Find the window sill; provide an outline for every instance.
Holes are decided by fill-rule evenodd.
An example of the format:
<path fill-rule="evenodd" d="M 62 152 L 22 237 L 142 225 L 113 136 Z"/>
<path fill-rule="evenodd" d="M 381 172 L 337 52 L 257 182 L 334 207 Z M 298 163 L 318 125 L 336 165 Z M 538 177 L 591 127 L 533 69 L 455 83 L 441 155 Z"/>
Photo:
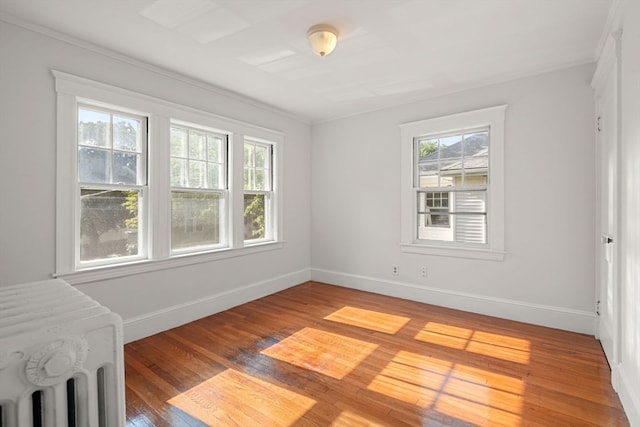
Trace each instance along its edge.
<path fill-rule="evenodd" d="M 507 252 L 487 249 L 458 248 L 430 246 L 414 244 L 402 244 L 401 246 L 402 252 L 429 255 L 449 257 L 495 261 L 503 261 Z"/>
<path fill-rule="evenodd" d="M 241 248 L 233 249 L 228 248 L 204 253 L 192 253 L 181 255 L 177 255 L 170 258 L 159 260 L 148 260 L 136 261 L 124 264 L 95 267 L 68 273 L 54 273 L 53 277 L 62 279 L 72 284 L 80 284 L 151 272 L 208 262 L 258 253 L 281 249 L 285 246 L 283 241 L 270 241 Z"/>

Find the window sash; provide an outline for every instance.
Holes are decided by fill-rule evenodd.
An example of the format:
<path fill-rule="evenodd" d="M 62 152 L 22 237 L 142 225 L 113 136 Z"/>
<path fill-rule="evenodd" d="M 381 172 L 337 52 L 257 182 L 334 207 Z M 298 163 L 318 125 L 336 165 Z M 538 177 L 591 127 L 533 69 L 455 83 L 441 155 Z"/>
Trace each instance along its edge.
<path fill-rule="evenodd" d="M 488 188 L 468 188 L 464 189 L 453 187 L 447 187 L 436 191 L 415 189 L 416 201 L 416 218 L 415 241 L 420 242 L 437 242 L 441 244 L 452 244 L 464 246 L 483 246 L 487 244 L 488 228 Z M 445 192 L 449 192 L 447 207 L 428 207 L 428 194 L 441 194 Z M 448 221 L 446 225 L 434 223 L 434 216 L 439 222 L 444 215 L 448 216 Z M 481 195 L 481 199 L 476 198 L 466 199 L 462 195 Z M 443 228 L 451 229 L 447 232 L 436 230 Z"/>
<path fill-rule="evenodd" d="M 75 265 L 78 270 L 108 265 L 127 263 L 147 259 L 148 255 L 147 238 L 148 234 L 147 219 L 148 206 L 147 204 L 148 196 L 147 198 L 148 191 L 147 186 L 100 185 L 83 185 L 78 186 L 77 205 L 77 211 L 74 217 L 78 218 L 75 229 Z M 82 260 L 83 251 L 82 247 L 83 243 L 89 236 L 83 236 L 82 228 L 83 220 L 83 212 L 82 191 L 95 191 L 99 193 L 111 193 L 138 192 L 139 194 L 137 201 L 137 238 L 135 242 L 138 254 L 132 255 L 110 256 L 98 257 Z M 105 215 L 104 208 L 99 208 L 102 227 L 104 227 L 104 221 Z M 112 235 L 112 241 L 114 232 L 118 234 L 118 231 L 111 228 L 106 230 L 102 234 L 108 233 Z M 127 237 L 127 245 L 134 243 Z M 124 234 L 128 233 L 125 229 Z"/>
<path fill-rule="evenodd" d="M 171 254 L 174 255 L 212 250 L 228 247 L 227 222 L 228 221 L 226 216 L 228 199 L 227 195 L 227 191 L 195 189 L 189 188 L 172 188 L 170 197 L 171 199 L 171 222 L 170 226 Z M 174 202 L 178 201 L 173 197 L 178 194 L 201 196 L 205 201 L 207 197 L 215 196 L 215 201 L 217 205 L 217 217 L 204 216 L 199 218 L 194 216 L 199 214 L 196 209 L 189 205 L 183 206 L 183 210 L 194 215 L 190 218 L 183 217 L 181 223 L 174 223 L 174 211 L 175 207 Z M 193 240 L 198 238 L 198 234 L 203 238 L 202 234 L 213 234 L 215 241 L 212 242 Z M 217 225 L 212 229 L 206 230 L 207 221 Z M 182 235 L 178 238 L 179 228 L 185 228 Z M 190 225 L 196 229 L 187 230 Z M 191 240 L 191 244 L 186 243 L 187 240 Z M 201 224 L 202 230 L 198 229 Z M 201 206 L 205 203 L 199 203 Z"/>
<path fill-rule="evenodd" d="M 76 167 L 77 205 L 75 228 L 75 268 L 80 269 L 129 262 L 146 259 L 148 255 L 146 243 L 148 234 L 146 216 L 148 211 L 147 200 L 147 150 L 148 144 L 147 117 L 117 108 L 109 108 L 85 102 L 76 104 L 75 136 Z M 81 113 L 106 117 L 103 144 L 88 144 L 80 138 L 81 124 L 90 122 L 81 122 Z M 105 153 L 104 181 L 82 179 L 83 161 L 82 150 L 93 150 Z M 137 122 L 135 147 L 128 149 L 117 147 L 114 118 Z M 125 184 L 115 179 L 116 168 L 113 164 L 118 155 L 135 156 L 135 178 Z M 132 202 L 125 197 L 125 202 L 119 199 L 120 205 L 109 204 L 108 195 L 102 200 L 101 194 L 120 193 L 121 196 L 130 192 L 138 193 L 138 197 Z M 137 212 L 134 217 L 126 218 L 126 210 L 131 216 L 134 206 Z M 127 254 L 132 248 L 136 248 L 136 254 Z M 82 192 L 96 191 L 95 194 L 87 193 L 83 197 Z M 99 211 L 99 215 L 91 215 L 92 210 Z M 127 224 L 136 223 L 134 229 Z"/>
<path fill-rule="evenodd" d="M 175 131 L 180 131 L 185 133 L 185 147 L 182 155 L 175 154 L 171 154 L 171 163 L 170 167 L 173 180 L 175 170 L 174 166 L 179 162 L 184 165 L 182 185 L 175 185 L 172 181 L 172 188 L 189 188 L 198 189 L 221 190 L 228 188 L 228 168 L 227 164 L 228 140 L 228 134 L 216 132 L 198 127 L 172 123 L 170 130 L 171 137 L 172 139 Z M 199 135 L 205 138 L 203 150 L 200 156 L 192 154 L 193 148 L 195 144 L 192 140 L 192 135 Z M 217 159 L 210 159 L 210 140 L 217 139 L 221 140 L 219 150 L 216 150 L 217 154 Z M 200 185 L 194 185 L 190 184 L 193 180 L 192 174 L 197 170 L 191 166 L 202 166 L 202 176 L 200 180 Z M 217 179 L 213 180 L 211 174 L 213 173 L 212 168 L 217 171 Z M 173 153 L 173 139 L 170 142 L 170 149 Z M 211 183 L 216 181 L 217 185 Z"/>
<path fill-rule="evenodd" d="M 106 169 L 112 179 L 113 175 L 113 158 L 115 154 L 126 155 L 137 155 L 136 183 L 125 183 L 128 185 L 145 185 L 147 181 L 147 177 L 148 159 L 147 155 L 148 149 L 148 117 L 143 115 L 133 113 L 117 107 L 109 108 L 87 102 L 77 103 L 76 112 L 76 150 L 85 149 L 92 149 L 110 153 L 111 155 L 107 160 L 108 164 Z M 83 144 L 78 136 L 80 132 L 79 125 L 79 115 L 80 110 L 88 111 L 100 114 L 109 115 L 109 126 L 106 132 L 107 146 Z M 114 116 L 122 118 L 131 119 L 139 122 L 140 126 L 137 137 L 136 150 L 128 150 L 121 148 L 116 148 L 114 143 L 113 126 L 114 128 L 113 118 Z M 79 154 L 77 158 L 78 176 L 78 182 L 82 184 L 93 185 L 106 184 L 117 185 L 122 183 L 110 180 L 102 182 L 82 180 L 80 176 L 80 158 Z"/>
<path fill-rule="evenodd" d="M 244 143 L 244 187 L 245 191 L 271 191 L 273 187 L 273 166 L 272 162 L 273 156 L 273 145 L 269 143 L 263 143 L 247 139 Z M 264 159 L 259 162 L 257 152 L 259 148 L 264 154 Z M 262 176 L 263 182 L 262 186 L 258 186 L 258 176 Z"/>

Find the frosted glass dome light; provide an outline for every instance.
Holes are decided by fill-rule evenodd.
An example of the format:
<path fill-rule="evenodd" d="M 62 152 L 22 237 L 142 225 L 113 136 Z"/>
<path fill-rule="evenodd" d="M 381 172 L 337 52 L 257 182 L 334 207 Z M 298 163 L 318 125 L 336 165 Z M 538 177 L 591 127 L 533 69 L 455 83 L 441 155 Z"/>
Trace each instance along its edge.
<path fill-rule="evenodd" d="M 321 56 L 325 56 L 331 53 L 335 49 L 337 42 L 338 31 L 332 26 L 324 24 L 313 25 L 308 31 L 307 36 L 311 49 L 317 54 Z"/>

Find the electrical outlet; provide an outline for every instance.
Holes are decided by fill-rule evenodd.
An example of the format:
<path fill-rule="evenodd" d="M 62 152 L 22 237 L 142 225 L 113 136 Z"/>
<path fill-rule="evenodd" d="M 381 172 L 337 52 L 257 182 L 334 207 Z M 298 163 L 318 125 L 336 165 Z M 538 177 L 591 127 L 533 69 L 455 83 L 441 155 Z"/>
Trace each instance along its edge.
<path fill-rule="evenodd" d="M 392 267 L 392 275 L 397 276 L 399 275 L 399 267 L 395 265 L 393 266 Z"/>
<path fill-rule="evenodd" d="M 422 266 L 420 272 L 421 277 L 426 278 L 428 275 L 428 270 L 426 266 Z"/>

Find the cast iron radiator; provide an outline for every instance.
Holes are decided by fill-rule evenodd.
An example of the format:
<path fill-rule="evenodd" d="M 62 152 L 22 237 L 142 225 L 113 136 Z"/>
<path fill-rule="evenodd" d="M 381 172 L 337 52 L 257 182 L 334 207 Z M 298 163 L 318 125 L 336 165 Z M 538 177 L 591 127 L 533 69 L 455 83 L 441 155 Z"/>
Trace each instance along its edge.
<path fill-rule="evenodd" d="M 0 288 L 0 427 L 124 427 L 125 421 L 123 346 L 122 321 L 120 317 L 62 280 L 55 279 Z"/>

